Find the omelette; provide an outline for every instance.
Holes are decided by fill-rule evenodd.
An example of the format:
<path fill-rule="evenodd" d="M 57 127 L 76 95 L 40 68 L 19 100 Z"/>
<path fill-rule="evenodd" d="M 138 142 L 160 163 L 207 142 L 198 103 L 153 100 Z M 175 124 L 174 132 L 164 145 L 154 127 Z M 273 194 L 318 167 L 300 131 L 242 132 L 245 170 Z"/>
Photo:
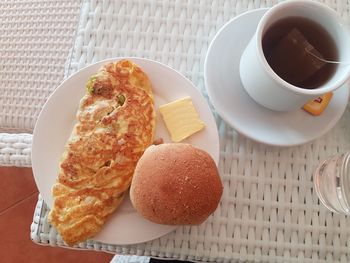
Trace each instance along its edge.
<path fill-rule="evenodd" d="M 52 190 L 54 201 L 48 220 L 54 225 L 64 241 L 71 246 L 94 236 L 100 231 L 104 224 L 121 203 L 128 190 L 136 164 L 146 148 L 152 144 L 155 131 L 155 113 L 151 81 L 139 66 L 128 60 L 121 61 L 104 65 L 97 73 L 88 80 L 86 95 L 81 99 L 76 117 L 77 121 L 65 147 L 60 164 L 58 176 Z"/>

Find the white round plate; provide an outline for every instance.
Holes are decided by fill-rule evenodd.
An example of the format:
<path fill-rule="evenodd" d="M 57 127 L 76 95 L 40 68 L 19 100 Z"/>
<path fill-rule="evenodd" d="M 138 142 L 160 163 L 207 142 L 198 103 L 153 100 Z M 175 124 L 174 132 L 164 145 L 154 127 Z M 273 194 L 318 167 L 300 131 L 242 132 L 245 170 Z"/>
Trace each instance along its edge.
<path fill-rule="evenodd" d="M 318 117 L 313 116 L 301 109 L 293 112 L 279 112 L 270 110 L 261 106 L 251 99 L 242 86 L 239 74 L 239 64 L 241 55 L 244 49 L 253 35 L 260 20 L 263 15 L 268 9 L 258 9 L 243 14 L 233 19 L 223 26 L 214 38 L 209 47 L 205 62 L 204 71 L 205 83 L 208 94 L 216 110 L 224 120 L 239 132 L 248 137 L 259 142 L 271 145 L 280 146 L 289 146 L 302 144 L 310 141 L 324 134 L 328 131 L 335 125 L 342 115 L 347 105 L 349 93 L 349 88 L 348 83 L 339 88 L 334 92 L 333 97 L 325 111 Z"/>
<path fill-rule="evenodd" d="M 79 102 L 86 92 L 85 85 L 90 76 L 97 72 L 100 67 L 107 62 L 120 60 L 122 58 L 115 58 L 102 61 L 84 68 L 64 81 L 49 98 L 41 111 L 34 130 L 32 149 L 32 164 L 35 180 L 41 194 L 49 208 L 54 203 L 51 194 L 51 189 L 57 177 L 60 158 L 67 140 L 72 131 Z M 208 152 L 218 165 L 219 155 L 219 138 L 215 120 L 206 101 L 192 83 L 176 71 L 160 63 L 145 59 L 137 58 L 128 58 L 141 67 L 149 77 L 154 87 L 155 103 L 157 114 L 157 123 L 155 139 L 162 138 L 166 142 L 171 142 L 170 138 L 158 110 L 158 106 L 186 96 L 190 96 L 196 109 L 206 126 L 204 129 L 184 141 Z M 121 205 L 104 226 L 101 232 L 92 239 L 111 244 L 133 244 L 148 241 L 157 238 L 174 230 L 176 226 L 171 226 L 156 224 L 142 218 L 136 211 L 127 196 Z"/>

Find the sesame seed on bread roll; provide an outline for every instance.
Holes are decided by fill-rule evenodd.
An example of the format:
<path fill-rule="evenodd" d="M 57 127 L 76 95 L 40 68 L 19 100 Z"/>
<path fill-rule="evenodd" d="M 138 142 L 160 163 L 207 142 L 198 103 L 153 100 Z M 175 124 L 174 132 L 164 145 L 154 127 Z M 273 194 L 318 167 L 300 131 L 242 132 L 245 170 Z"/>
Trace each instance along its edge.
<path fill-rule="evenodd" d="M 182 143 L 153 145 L 146 149 L 136 166 L 130 189 L 130 197 L 133 205 L 138 212 L 145 218 L 155 223 L 171 225 L 191 225 L 200 224 L 207 219 L 209 215 L 215 211 L 219 203 L 223 191 L 223 187 L 214 161 L 209 154 L 188 144 Z"/>

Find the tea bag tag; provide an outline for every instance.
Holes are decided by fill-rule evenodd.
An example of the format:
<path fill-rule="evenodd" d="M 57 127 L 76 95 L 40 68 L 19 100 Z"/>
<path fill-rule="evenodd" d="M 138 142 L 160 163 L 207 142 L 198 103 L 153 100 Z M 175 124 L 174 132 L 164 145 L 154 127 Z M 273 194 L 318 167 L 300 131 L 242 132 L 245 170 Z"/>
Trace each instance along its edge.
<path fill-rule="evenodd" d="M 295 85 L 301 84 L 307 80 L 318 71 L 327 63 L 322 60 L 318 59 L 318 57 L 323 59 L 322 55 L 315 47 L 311 45 L 301 32 L 294 27 L 289 33 L 284 36 L 270 52 L 267 56 L 269 63 L 276 73 L 285 80 Z"/>

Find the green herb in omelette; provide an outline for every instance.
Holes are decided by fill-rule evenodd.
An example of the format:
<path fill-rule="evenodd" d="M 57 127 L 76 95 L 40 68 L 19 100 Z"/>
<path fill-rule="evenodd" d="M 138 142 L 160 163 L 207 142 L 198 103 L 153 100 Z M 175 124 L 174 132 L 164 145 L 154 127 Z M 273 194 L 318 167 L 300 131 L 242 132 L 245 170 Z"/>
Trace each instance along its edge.
<path fill-rule="evenodd" d="M 96 75 L 92 75 L 94 76 L 91 76 L 86 85 L 87 91 L 91 94 L 95 93 L 94 92 L 94 88 L 93 86 L 96 79 Z"/>
<path fill-rule="evenodd" d="M 118 95 L 117 98 L 118 98 L 118 102 L 120 106 L 124 106 L 123 105 L 125 101 L 125 96 L 123 95 Z"/>

